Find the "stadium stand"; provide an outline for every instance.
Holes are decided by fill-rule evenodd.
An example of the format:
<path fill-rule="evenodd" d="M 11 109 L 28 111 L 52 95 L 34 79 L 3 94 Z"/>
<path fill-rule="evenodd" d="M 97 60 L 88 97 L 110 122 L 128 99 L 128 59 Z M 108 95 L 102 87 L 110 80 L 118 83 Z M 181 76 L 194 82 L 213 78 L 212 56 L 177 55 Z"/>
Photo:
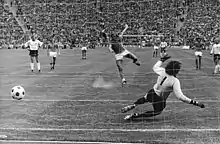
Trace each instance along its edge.
<path fill-rule="evenodd" d="M 99 39 L 99 35 L 96 30 L 100 30 L 100 24 L 104 22 L 104 27 L 109 31 L 121 28 L 121 24 L 127 23 L 130 27 L 126 34 L 129 35 L 136 35 L 140 34 L 139 28 L 142 28 L 142 34 L 161 33 L 165 35 L 173 42 L 178 39 L 178 42 L 182 44 L 189 44 L 193 36 L 198 35 L 203 36 L 207 43 L 211 40 L 212 36 L 220 33 L 219 29 L 220 25 L 219 19 L 220 15 L 220 9 L 219 2 L 215 0 L 210 1 L 206 0 L 203 1 L 195 0 L 186 1 L 183 5 L 182 0 L 152 0 L 148 1 L 140 0 L 101 0 L 103 1 L 93 0 L 89 1 L 85 0 L 77 0 L 73 1 L 67 0 L 37 0 L 33 1 L 25 0 L 17 0 L 13 2 L 18 6 L 18 15 L 22 15 L 28 27 L 38 34 L 41 41 L 45 42 L 50 39 L 54 35 L 58 35 L 62 38 L 62 42 L 68 45 L 75 46 L 82 38 L 86 38 L 93 42 L 97 42 Z M 1 26 L 0 31 L 0 46 L 11 45 L 20 45 L 26 40 L 21 29 L 7 8 L 2 0 L 0 7 L 0 12 L 2 15 L 0 19 Z M 187 16 L 184 20 L 184 25 L 177 36 L 175 33 L 175 24 L 178 20 L 178 14 L 186 8 L 188 9 Z"/>

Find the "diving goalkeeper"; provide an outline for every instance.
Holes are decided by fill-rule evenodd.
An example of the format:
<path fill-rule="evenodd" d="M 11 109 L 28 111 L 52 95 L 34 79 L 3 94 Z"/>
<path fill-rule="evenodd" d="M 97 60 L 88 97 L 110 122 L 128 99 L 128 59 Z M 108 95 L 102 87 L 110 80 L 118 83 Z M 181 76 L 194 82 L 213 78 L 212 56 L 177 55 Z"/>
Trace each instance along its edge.
<path fill-rule="evenodd" d="M 154 111 L 148 111 L 144 113 L 133 113 L 129 115 L 128 115 L 123 119 L 128 120 L 135 118 L 144 117 L 150 117 L 155 116 L 161 114 L 161 113 L 166 106 L 166 101 L 169 95 L 173 92 L 175 92 L 174 93 L 178 99 L 188 104 L 191 104 L 203 108 L 206 106 L 205 105 L 189 98 L 185 96 L 182 92 L 179 79 L 177 78 L 176 77 L 179 72 L 181 68 L 181 63 L 178 61 L 171 61 L 167 64 L 165 68 L 161 67 L 164 61 L 172 57 L 166 55 L 160 59 L 153 67 L 153 71 L 157 74 L 159 75 L 157 79 L 157 81 L 153 88 L 149 90 L 147 94 L 143 97 L 139 99 L 131 105 L 125 106 L 127 107 L 122 108 L 122 113 L 125 113 L 133 109 L 137 106 L 143 104 L 147 102 L 152 103 Z"/>

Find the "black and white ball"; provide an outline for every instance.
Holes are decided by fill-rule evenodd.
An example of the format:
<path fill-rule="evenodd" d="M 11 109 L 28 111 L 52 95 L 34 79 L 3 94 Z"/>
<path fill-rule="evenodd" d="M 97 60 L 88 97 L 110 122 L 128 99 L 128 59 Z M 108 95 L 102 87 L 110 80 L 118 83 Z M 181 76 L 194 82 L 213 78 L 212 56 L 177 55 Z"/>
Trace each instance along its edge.
<path fill-rule="evenodd" d="M 16 86 L 14 87 L 13 87 L 11 91 L 11 95 L 13 99 L 19 100 L 23 99 L 25 95 L 25 91 L 23 87 L 21 86 Z"/>

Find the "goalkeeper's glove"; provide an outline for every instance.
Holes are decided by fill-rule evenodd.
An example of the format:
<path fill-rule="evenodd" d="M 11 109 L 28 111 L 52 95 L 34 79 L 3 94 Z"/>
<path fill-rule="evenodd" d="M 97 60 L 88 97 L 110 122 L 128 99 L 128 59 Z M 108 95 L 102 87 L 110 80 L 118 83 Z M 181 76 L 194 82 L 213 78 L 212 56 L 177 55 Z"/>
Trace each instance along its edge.
<path fill-rule="evenodd" d="M 162 57 L 159 59 L 163 62 L 164 62 L 172 57 L 170 56 L 166 55 Z"/>
<path fill-rule="evenodd" d="M 205 108 L 205 105 L 194 100 L 191 100 L 190 104 L 192 104 L 201 108 Z"/>

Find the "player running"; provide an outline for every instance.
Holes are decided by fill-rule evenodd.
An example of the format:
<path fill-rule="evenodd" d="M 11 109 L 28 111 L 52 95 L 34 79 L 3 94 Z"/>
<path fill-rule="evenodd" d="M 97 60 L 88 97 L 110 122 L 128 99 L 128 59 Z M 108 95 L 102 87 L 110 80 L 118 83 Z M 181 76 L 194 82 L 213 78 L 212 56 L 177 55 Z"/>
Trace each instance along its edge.
<path fill-rule="evenodd" d="M 135 64 L 139 66 L 140 66 L 140 62 L 139 62 L 137 57 L 132 53 L 125 48 L 122 43 L 121 40 L 125 31 L 128 29 L 128 25 L 126 24 L 124 29 L 121 33 L 120 35 L 116 34 L 112 34 L 110 37 L 110 41 L 109 50 L 113 53 L 115 54 L 116 63 L 120 76 L 122 84 L 126 84 L 127 82 L 125 78 L 124 77 L 122 63 L 123 65 L 123 60 L 124 56 L 126 58 L 132 59 Z"/>
<path fill-rule="evenodd" d="M 202 54 L 202 50 L 204 46 L 202 43 L 202 39 L 198 37 L 195 39 L 194 49 L 195 47 L 195 58 L 196 70 L 201 70 L 201 62 Z"/>
<path fill-rule="evenodd" d="M 33 35 L 31 36 L 29 41 L 25 43 L 25 47 L 28 47 L 29 53 L 29 55 L 31 60 L 30 67 L 31 65 L 31 70 L 33 73 L 34 67 L 34 58 L 35 58 L 37 65 L 39 73 L 41 71 L 40 66 L 40 64 L 38 56 L 39 55 L 38 52 L 39 48 L 44 44 L 38 40 L 37 40 L 35 35 Z"/>
<path fill-rule="evenodd" d="M 48 46 L 47 53 L 48 51 L 48 56 L 52 57 L 51 58 L 50 67 L 51 65 L 51 70 L 54 70 L 56 62 L 57 55 L 60 55 L 60 48 L 59 43 L 58 43 L 54 40 L 55 41 L 51 42 L 50 43 Z"/>
<path fill-rule="evenodd" d="M 211 55 L 213 55 L 213 58 L 215 66 L 213 74 L 217 74 L 220 70 L 220 61 L 219 63 L 220 59 L 220 44 L 218 39 L 216 38 L 215 38 L 214 42 L 214 46 L 213 44 L 210 54 Z"/>
<path fill-rule="evenodd" d="M 181 67 L 181 63 L 177 61 L 171 61 L 167 64 L 165 68 L 161 68 L 162 63 L 171 57 L 166 55 L 167 56 L 162 57 L 153 67 L 154 72 L 159 75 L 156 83 L 153 87 L 153 88 L 149 90 L 147 94 L 143 97 L 139 99 L 131 105 L 125 106 L 127 107 L 122 108 L 122 112 L 124 113 L 129 111 L 133 109 L 139 105 L 143 104 L 147 102 L 152 103 L 154 110 L 152 111 L 148 111 L 144 113 L 133 113 L 129 115 L 128 115 L 123 119 L 128 120 L 135 118 L 144 117 L 150 117 L 158 115 L 163 111 L 166 106 L 166 101 L 169 96 L 173 91 L 174 93 L 178 99 L 186 103 L 201 107 L 201 108 L 205 108 L 204 104 L 200 103 L 185 96 L 182 92 L 179 79 L 177 78 L 176 77 L 179 72 Z"/>

